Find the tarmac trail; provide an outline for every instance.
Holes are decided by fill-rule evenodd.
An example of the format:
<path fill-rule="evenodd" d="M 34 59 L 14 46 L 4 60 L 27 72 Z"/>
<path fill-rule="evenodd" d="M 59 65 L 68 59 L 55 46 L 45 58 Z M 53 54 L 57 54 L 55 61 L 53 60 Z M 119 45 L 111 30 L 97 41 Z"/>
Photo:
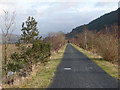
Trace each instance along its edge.
<path fill-rule="evenodd" d="M 51 84 L 49 87 L 50 88 L 118 88 L 118 81 L 117 79 L 110 76 L 95 63 L 86 56 L 80 52 L 72 46 L 69 44 L 68 44 L 65 51 L 64 55 L 58 67 L 57 68 L 57 72 L 56 70 L 55 75 Z"/>

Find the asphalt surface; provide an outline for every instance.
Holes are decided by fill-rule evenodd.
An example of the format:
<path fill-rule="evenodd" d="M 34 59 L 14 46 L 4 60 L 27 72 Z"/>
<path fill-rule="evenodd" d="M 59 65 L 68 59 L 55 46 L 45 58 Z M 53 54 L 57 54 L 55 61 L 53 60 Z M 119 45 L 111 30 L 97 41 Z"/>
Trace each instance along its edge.
<path fill-rule="evenodd" d="M 118 81 L 117 79 L 110 76 L 95 63 L 86 56 L 80 52 L 72 46 L 69 44 L 68 44 L 65 51 L 64 55 L 60 63 L 57 68 L 57 72 L 56 70 L 55 75 L 51 84 L 49 87 L 50 88 L 118 88 Z M 66 70 L 64 69 L 65 67 L 66 69 Z"/>

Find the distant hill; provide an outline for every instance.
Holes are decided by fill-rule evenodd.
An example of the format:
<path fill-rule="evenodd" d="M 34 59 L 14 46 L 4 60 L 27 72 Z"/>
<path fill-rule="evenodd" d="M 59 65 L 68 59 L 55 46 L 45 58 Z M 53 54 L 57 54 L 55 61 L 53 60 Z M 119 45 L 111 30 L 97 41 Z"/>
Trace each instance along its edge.
<path fill-rule="evenodd" d="M 92 21 L 86 25 L 88 30 L 95 30 L 100 31 L 101 28 L 102 30 L 105 26 L 106 24 L 108 27 L 111 26 L 113 24 L 119 24 L 120 26 L 120 23 L 118 23 L 118 12 L 120 12 L 120 8 L 115 11 L 113 11 L 102 16 Z M 70 33 L 66 34 L 66 38 L 68 38 L 68 39 L 75 36 L 77 34 L 83 31 L 84 25 L 80 26 L 79 26 L 73 29 Z"/>
<path fill-rule="evenodd" d="M 16 43 L 20 37 L 20 36 L 16 34 L 12 34 L 10 35 L 9 33 L 8 38 L 8 42 L 9 44 Z M 4 35 L 0 34 L 0 37 L 2 37 L 2 42 L 0 39 L 0 44 L 1 42 L 4 43 L 5 42 L 5 38 Z M 10 41 L 9 39 L 10 37 Z"/>

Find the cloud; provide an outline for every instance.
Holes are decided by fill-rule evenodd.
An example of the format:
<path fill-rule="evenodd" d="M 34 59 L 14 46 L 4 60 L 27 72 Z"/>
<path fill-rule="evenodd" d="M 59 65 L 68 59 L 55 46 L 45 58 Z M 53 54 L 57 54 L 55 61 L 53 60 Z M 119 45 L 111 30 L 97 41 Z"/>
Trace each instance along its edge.
<path fill-rule="evenodd" d="M 115 3 L 117 7 L 118 3 L 119 2 L 97 2 L 95 5 L 95 7 L 103 7 L 101 8 L 106 7 L 110 7 L 110 6 L 114 7 Z"/>
<path fill-rule="evenodd" d="M 102 14 L 105 12 L 101 11 L 97 12 L 92 11 L 82 12 L 69 12 L 69 11 L 65 13 L 63 12 L 60 13 L 60 12 L 50 16 L 51 17 L 48 17 L 44 19 L 39 20 L 39 30 L 46 34 L 49 32 L 56 32 L 61 30 L 66 33 L 67 32 L 69 32 L 74 28 L 81 25 L 89 23 L 90 21 L 100 16 L 102 12 Z M 93 14 L 90 14 L 88 17 L 88 13 L 91 13 Z M 42 31 L 43 30 L 45 31 Z"/>
<path fill-rule="evenodd" d="M 102 7 L 112 4 L 114 2 L 98 2 L 94 5 L 97 7 Z"/>
<path fill-rule="evenodd" d="M 40 31 L 40 34 L 46 34 L 49 32 L 56 32 L 61 30 L 65 32 L 69 32 L 70 31 L 77 26 L 84 24 L 86 24 L 98 17 L 106 13 L 117 9 L 117 5 L 116 5 L 118 0 L 85 0 L 87 1 L 83 0 L 0 0 L 0 16 L 2 16 L 2 10 L 4 9 L 10 12 L 16 10 L 16 29 L 14 33 L 21 33 L 21 26 L 22 22 L 26 21 L 27 17 L 29 16 L 33 16 L 38 22 L 38 27 Z"/>

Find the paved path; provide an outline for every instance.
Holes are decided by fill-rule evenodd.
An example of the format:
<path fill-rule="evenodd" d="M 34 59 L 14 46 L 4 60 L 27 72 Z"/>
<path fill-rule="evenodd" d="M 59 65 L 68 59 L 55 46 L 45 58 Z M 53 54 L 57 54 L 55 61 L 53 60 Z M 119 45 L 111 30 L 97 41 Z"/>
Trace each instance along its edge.
<path fill-rule="evenodd" d="M 55 73 L 55 77 L 54 77 L 52 82 L 50 86 L 48 87 L 53 88 L 117 88 L 118 86 L 118 80 L 110 76 L 104 71 L 96 64 L 87 57 L 72 46 L 69 44 L 68 44 L 65 51 L 64 55 L 58 67 L 57 66 L 57 71 Z M 66 70 L 64 69 L 65 67 L 66 69 Z"/>

